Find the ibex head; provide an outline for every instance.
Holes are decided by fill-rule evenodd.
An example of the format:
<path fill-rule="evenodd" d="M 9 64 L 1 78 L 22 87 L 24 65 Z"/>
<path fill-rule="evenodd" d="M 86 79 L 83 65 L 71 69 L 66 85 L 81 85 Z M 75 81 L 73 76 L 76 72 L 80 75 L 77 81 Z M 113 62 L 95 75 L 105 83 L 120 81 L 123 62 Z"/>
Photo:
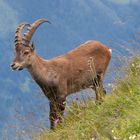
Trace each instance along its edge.
<path fill-rule="evenodd" d="M 15 70 L 22 70 L 22 69 L 27 67 L 30 66 L 33 60 L 35 47 L 33 43 L 30 46 L 30 41 L 34 33 L 39 26 L 41 24 L 45 22 L 51 23 L 48 20 L 44 19 L 40 19 L 36 21 L 32 24 L 31 25 L 27 23 L 24 23 L 20 24 L 16 30 L 15 37 L 15 57 L 12 64 L 11 65 L 12 69 Z M 22 37 L 22 31 L 25 26 L 28 26 L 27 31 Z"/>

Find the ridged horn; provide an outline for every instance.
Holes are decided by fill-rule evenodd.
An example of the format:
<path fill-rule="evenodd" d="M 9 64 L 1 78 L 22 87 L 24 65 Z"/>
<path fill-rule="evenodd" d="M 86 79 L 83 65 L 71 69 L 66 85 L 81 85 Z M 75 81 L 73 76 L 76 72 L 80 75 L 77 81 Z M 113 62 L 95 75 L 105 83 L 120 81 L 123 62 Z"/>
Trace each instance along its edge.
<path fill-rule="evenodd" d="M 21 23 L 16 30 L 15 35 L 15 39 L 14 43 L 15 41 L 15 46 L 19 46 L 17 45 L 22 44 L 22 32 L 23 28 L 27 25 L 29 25 L 29 24 L 25 22 L 26 23 Z"/>
<path fill-rule="evenodd" d="M 27 31 L 24 35 L 23 40 L 25 41 L 26 45 L 28 45 L 34 33 L 39 26 L 40 25 L 45 22 L 51 23 L 49 22 L 51 21 L 47 21 L 49 20 L 42 18 L 44 19 L 40 19 L 36 21 L 32 24 L 30 25 L 32 26 L 28 27 Z"/>

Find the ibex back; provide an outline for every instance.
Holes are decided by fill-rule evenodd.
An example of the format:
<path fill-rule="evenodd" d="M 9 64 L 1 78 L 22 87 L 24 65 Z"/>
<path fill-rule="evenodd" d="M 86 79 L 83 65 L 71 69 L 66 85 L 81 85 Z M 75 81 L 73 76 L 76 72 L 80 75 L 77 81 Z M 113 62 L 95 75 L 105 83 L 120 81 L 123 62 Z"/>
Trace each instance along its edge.
<path fill-rule="evenodd" d="M 23 68 L 27 68 L 33 78 L 48 98 L 50 102 L 50 116 L 51 128 L 54 128 L 56 120 L 59 120 L 60 123 L 64 112 L 65 107 L 65 103 L 66 97 L 70 94 L 81 90 L 90 87 L 95 90 L 96 96 L 96 101 L 99 102 L 102 100 L 102 95 L 106 93 L 103 87 L 103 81 L 105 73 L 111 58 L 111 50 L 107 47 L 99 42 L 95 41 L 89 41 L 83 44 L 79 47 L 64 55 L 54 58 L 50 60 L 45 60 L 38 56 L 35 52 L 35 47 L 33 43 L 30 46 L 30 41 L 35 31 L 39 25 L 45 22 L 51 23 L 45 19 L 40 19 L 32 24 L 24 23 L 20 24 L 16 31 L 15 38 L 15 47 L 16 55 L 11 66 L 13 70 L 22 70 Z M 25 26 L 28 26 L 26 33 L 22 37 L 22 31 Z"/>

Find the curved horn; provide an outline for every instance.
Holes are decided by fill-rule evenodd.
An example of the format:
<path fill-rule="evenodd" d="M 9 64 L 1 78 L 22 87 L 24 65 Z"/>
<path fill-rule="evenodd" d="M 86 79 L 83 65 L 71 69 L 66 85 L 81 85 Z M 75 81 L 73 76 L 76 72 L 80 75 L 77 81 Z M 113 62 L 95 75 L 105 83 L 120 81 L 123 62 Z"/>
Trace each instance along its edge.
<path fill-rule="evenodd" d="M 22 44 L 22 33 L 21 33 L 23 29 L 26 25 L 30 25 L 28 24 L 25 22 L 26 23 L 21 23 L 16 30 L 15 35 L 15 39 L 14 43 L 15 41 L 15 46 L 19 46 L 17 45 Z"/>
<path fill-rule="evenodd" d="M 29 43 L 34 33 L 39 26 L 41 24 L 45 22 L 51 23 L 48 21 L 49 20 L 42 18 L 44 19 L 40 19 L 36 21 L 32 24 L 30 24 L 32 25 L 28 27 L 27 31 L 24 35 L 23 40 L 24 40 L 26 44 L 30 44 Z"/>

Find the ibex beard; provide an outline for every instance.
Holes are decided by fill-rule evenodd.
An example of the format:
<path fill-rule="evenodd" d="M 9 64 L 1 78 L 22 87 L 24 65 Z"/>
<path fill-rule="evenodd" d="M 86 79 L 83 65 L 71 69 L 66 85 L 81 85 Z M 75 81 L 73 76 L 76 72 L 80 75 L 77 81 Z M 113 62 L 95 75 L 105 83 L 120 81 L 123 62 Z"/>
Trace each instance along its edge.
<path fill-rule="evenodd" d="M 15 36 L 15 57 L 11 65 L 13 70 L 21 70 L 25 68 L 28 70 L 34 80 L 39 86 L 43 92 L 49 100 L 50 106 L 50 112 L 49 119 L 50 117 L 51 128 L 55 127 L 57 123 L 61 122 L 62 118 L 65 108 L 66 97 L 72 93 L 78 92 L 82 89 L 85 89 L 90 87 L 95 90 L 96 96 L 96 102 L 99 103 L 102 101 L 103 94 L 107 93 L 106 92 L 103 87 L 103 82 L 105 73 L 111 58 L 111 50 L 107 47 L 99 42 L 95 41 L 89 41 L 81 45 L 77 48 L 71 51 L 66 54 L 49 60 L 45 60 L 38 56 L 35 52 L 35 45 L 29 43 L 34 33 L 41 23 L 47 22 L 50 23 L 47 19 L 40 19 L 31 24 L 25 22 L 19 25 L 16 31 Z M 22 31 L 26 26 L 28 27 L 26 32 L 23 36 Z"/>

